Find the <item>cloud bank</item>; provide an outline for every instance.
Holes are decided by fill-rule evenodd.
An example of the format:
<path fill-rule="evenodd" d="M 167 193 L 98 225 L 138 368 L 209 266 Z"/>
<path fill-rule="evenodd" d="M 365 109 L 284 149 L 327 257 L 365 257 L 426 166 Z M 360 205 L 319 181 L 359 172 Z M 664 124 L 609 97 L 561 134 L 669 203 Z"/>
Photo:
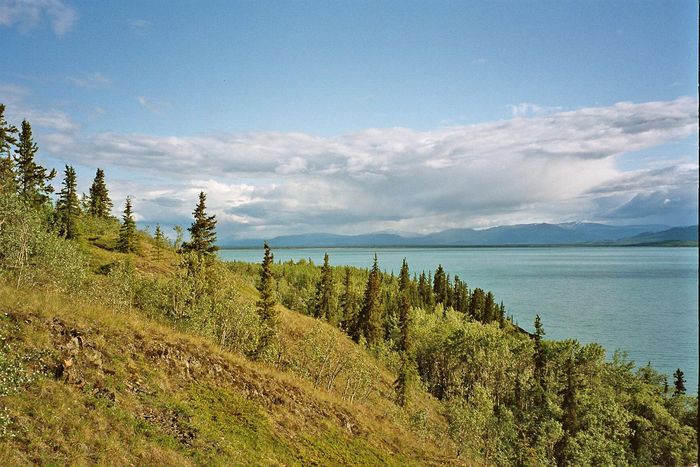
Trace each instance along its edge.
<path fill-rule="evenodd" d="M 697 222 L 698 166 L 694 162 L 645 170 L 623 171 L 617 165 L 618 156 L 676 141 L 697 133 L 698 101 L 687 97 L 671 101 L 619 104 L 471 125 L 416 131 L 404 128 L 373 129 L 332 137 L 321 137 L 305 133 L 271 132 L 186 136 L 110 133 L 83 135 L 75 128 L 62 129 L 57 121 L 39 143 L 54 157 L 91 167 L 100 166 L 115 174 L 112 183 L 116 198 L 134 194 L 136 210 L 149 223 L 188 223 L 198 190 L 206 190 L 210 208 L 220 220 L 222 236 L 270 236 L 282 233 L 320 231 L 351 233 L 386 230 L 420 233 L 455 227 L 476 227 L 525 222 L 592 220 L 623 223 L 652 222 L 684 223 Z"/>

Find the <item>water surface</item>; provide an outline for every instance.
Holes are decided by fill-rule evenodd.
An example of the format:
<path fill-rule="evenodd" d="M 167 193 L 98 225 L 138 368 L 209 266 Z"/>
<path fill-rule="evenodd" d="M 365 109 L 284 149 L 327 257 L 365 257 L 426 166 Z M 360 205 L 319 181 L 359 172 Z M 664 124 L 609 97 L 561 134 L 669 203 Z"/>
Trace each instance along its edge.
<path fill-rule="evenodd" d="M 670 376 L 677 367 L 685 372 L 689 392 L 697 393 L 698 377 L 698 248 L 613 247 L 609 248 L 581 247 L 537 247 L 532 248 L 315 248 L 279 249 L 274 251 L 276 261 L 311 259 L 317 264 L 322 262 L 324 253 L 329 253 L 331 264 L 370 267 L 376 251 L 381 269 L 398 273 L 403 257 L 407 259 L 412 272 L 434 270 L 440 263 L 453 277 L 456 273 L 472 287 L 479 287 L 493 291 L 498 301 L 503 301 L 508 311 L 522 327 L 532 330 L 535 313 L 541 316 L 548 337 L 556 339 L 575 338 L 585 343 L 598 342 L 608 350 L 610 356 L 615 348 L 625 351 L 639 366 L 651 362 L 655 368 Z M 222 250 L 219 255 L 225 260 L 260 262 L 263 250 Z"/>

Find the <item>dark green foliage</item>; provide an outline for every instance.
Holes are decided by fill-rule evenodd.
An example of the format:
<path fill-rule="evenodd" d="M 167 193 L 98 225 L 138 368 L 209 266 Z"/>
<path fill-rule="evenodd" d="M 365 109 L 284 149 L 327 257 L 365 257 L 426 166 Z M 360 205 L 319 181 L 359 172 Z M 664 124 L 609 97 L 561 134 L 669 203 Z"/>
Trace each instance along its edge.
<path fill-rule="evenodd" d="M 561 422 L 564 433 L 557 446 L 557 461 L 558 465 L 567 465 L 571 463 L 567 461 L 567 450 L 571 442 L 571 439 L 575 437 L 578 430 L 578 411 L 577 390 L 578 390 L 575 373 L 575 365 L 572 357 L 568 357 L 565 367 L 566 375 L 566 382 L 563 390 L 562 407 L 562 417 Z"/>
<path fill-rule="evenodd" d="M 206 213 L 206 196 L 204 192 L 200 192 L 199 197 L 199 201 L 193 213 L 194 221 L 189 229 L 190 235 L 190 241 L 183 244 L 181 249 L 185 252 L 194 252 L 201 255 L 210 255 L 216 252 L 219 248 L 216 244 L 216 222 L 215 215 L 208 216 Z"/>
<path fill-rule="evenodd" d="M 404 258 L 399 278 L 399 298 L 400 302 L 399 319 L 399 323 L 400 335 L 398 349 L 402 353 L 410 355 L 412 350 L 411 331 L 412 320 L 411 319 L 411 296 L 410 298 L 411 287 L 408 264 Z"/>
<path fill-rule="evenodd" d="M 23 120 L 16 151 L 15 152 L 15 170 L 17 183 L 18 193 L 34 207 L 39 207 L 49 201 L 49 194 L 53 192 L 53 187 L 48 183 L 57 175 L 54 169 L 47 174 L 47 169 L 36 163 L 35 158 L 38 148 L 33 139 L 31 125 L 27 120 Z"/>
<path fill-rule="evenodd" d="M 497 319 L 496 305 L 493 293 L 490 291 L 486 293 L 484 301 L 484 308 L 483 308 L 481 321 L 485 323 L 489 323 Z"/>
<path fill-rule="evenodd" d="M 443 265 L 439 265 L 435 272 L 435 275 L 433 281 L 433 291 L 435 295 L 435 299 L 436 303 L 442 303 L 446 307 L 448 304 L 448 280 L 445 272 L 442 266 Z"/>
<path fill-rule="evenodd" d="M 431 282 L 431 278 L 426 276 L 425 272 L 421 272 L 418 283 L 418 293 L 419 303 L 421 307 L 428 309 L 432 309 L 435 303 L 434 296 L 432 289 Z"/>
<path fill-rule="evenodd" d="M 125 253 L 133 253 L 136 249 L 136 225 L 133 216 L 131 199 L 127 196 L 118 239 L 117 244 L 117 251 Z"/>
<path fill-rule="evenodd" d="M 0 193 L 15 193 L 17 188 L 15 177 L 12 153 L 13 148 L 17 143 L 16 135 L 18 131 L 14 125 L 10 125 L 6 120 L 4 115 L 5 109 L 5 105 L 0 103 Z"/>
<path fill-rule="evenodd" d="M 261 266 L 259 281 L 257 287 L 260 297 L 257 303 L 257 311 L 260 317 L 262 325 L 264 329 L 260 338 L 260 342 L 256 354 L 259 356 L 270 348 L 273 344 L 276 338 L 278 330 L 278 311 L 276 305 L 274 278 L 272 270 L 272 266 L 274 262 L 274 257 L 268 244 L 264 243 L 264 254 Z"/>
<path fill-rule="evenodd" d="M 365 290 L 363 304 L 358 319 L 358 325 L 352 336 L 355 341 L 359 342 L 361 336 L 364 336 L 369 346 L 375 346 L 380 343 L 383 335 L 383 327 L 381 300 L 381 274 L 379 270 L 377 258 L 375 253 L 374 262 L 368 278 Z"/>
<path fill-rule="evenodd" d="M 317 285 L 314 312 L 314 316 L 328 321 L 332 320 L 335 314 L 334 309 L 334 283 L 333 272 L 329 264 L 329 255 L 325 253 L 323 266 L 321 268 L 321 276 Z"/>
<path fill-rule="evenodd" d="M 537 314 L 535 318 L 535 331 L 534 342 L 535 346 L 534 363 L 534 372 L 535 378 L 543 390 L 546 389 L 545 373 L 546 371 L 546 355 L 543 346 L 542 338 L 545 334 L 545 332 L 541 322 L 540 316 Z"/>
<path fill-rule="evenodd" d="M 63 187 L 59 193 L 59 197 L 56 206 L 56 217 L 58 230 L 59 234 L 68 239 L 72 239 L 78 237 L 78 220 L 81 214 L 80 203 L 77 195 L 76 180 L 76 172 L 72 166 L 66 165 L 64 174 Z"/>
<path fill-rule="evenodd" d="M 109 217 L 113 206 L 112 202 L 109 196 L 108 190 L 105 181 L 105 175 L 102 169 L 98 168 L 94 179 L 89 191 L 88 210 L 88 214 L 92 216 L 104 218 Z"/>
<path fill-rule="evenodd" d="M 346 333 L 350 334 L 350 331 L 354 326 L 357 320 L 356 297 L 352 287 L 352 275 L 350 267 L 346 267 L 343 283 L 343 291 L 340 300 L 341 321 L 340 326 Z"/>
<path fill-rule="evenodd" d="M 684 377 L 684 373 L 681 369 L 677 369 L 673 374 L 674 378 L 674 391 L 673 395 L 676 396 L 682 395 L 686 393 L 686 389 L 685 385 L 686 381 Z"/>
<path fill-rule="evenodd" d="M 479 288 L 475 288 L 471 295 L 469 306 L 469 314 L 474 320 L 485 322 L 485 315 L 486 295 L 483 290 Z"/>

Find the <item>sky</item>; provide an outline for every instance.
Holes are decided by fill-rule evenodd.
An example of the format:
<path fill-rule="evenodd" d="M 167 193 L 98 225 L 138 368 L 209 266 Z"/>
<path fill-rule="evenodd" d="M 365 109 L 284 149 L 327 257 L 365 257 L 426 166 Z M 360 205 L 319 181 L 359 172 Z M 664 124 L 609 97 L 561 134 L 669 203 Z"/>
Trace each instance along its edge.
<path fill-rule="evenodd" d="M 217 216 L 219 238 L 263 238 L 302 232 L 361 233 L 375 232 L 426 233 L 444 229 L 524 223 L 586 221 L 620 224 L 690 225 L 698 223 L 698 4 L 694 1 L 362 1 L 144 1 L 0 0 L 0 43 L 5 66 L 0 67 L 0 102 L 7 104 L 7 118 L 17 125 L 26 117 L 34 129 L 41 164 L 62 170 L 67 163 L 77 169 L 80 191 L 87 191 L 97 167 L 105 169 L 117 216 L 130 195 L 140 225 L 188 226 L 199 191 L 206 191 L 209 211 Z"/>

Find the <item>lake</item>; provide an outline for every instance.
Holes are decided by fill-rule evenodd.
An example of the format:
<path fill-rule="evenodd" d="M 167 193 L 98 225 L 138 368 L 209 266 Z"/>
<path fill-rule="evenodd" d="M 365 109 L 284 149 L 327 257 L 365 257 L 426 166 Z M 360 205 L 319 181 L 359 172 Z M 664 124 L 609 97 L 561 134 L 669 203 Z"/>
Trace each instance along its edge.
<path fill-rule="evenodd" d="M 492 291 L 499 302 L 503 301 L 508 311 L 522 327 L 532 331 L 535 314 L 540 314 L 548 338 L 558 339 L 575 338 L 584 343 L 597 342 L 604 346 L 610 357 L 615 349 L 624 350 L 639 366 L 651 362 L 654 367 L 668 375 L 672 387 L 672 373 L 678 367 L 684 371 L 689 392 L 696 393 L 698 385 L 698 248 L 611 247 L 561 247 L 497 248 L 307 248 L 274 250 L 276 261 L 311 259 L 317 264 L 322 263 L 324 253 L 328 252 L 332 265 L 370 267 L 376 251 L 381 269 L 398 273 L 403 258 L 407 259 L 412 272 L 434 270 L 440 263 L 452 277 L 456 274 L 472 288 L 477 287 Z M 220 257 L 225 260 L 260 262 L 263 249 L 220 250 Z"/>

